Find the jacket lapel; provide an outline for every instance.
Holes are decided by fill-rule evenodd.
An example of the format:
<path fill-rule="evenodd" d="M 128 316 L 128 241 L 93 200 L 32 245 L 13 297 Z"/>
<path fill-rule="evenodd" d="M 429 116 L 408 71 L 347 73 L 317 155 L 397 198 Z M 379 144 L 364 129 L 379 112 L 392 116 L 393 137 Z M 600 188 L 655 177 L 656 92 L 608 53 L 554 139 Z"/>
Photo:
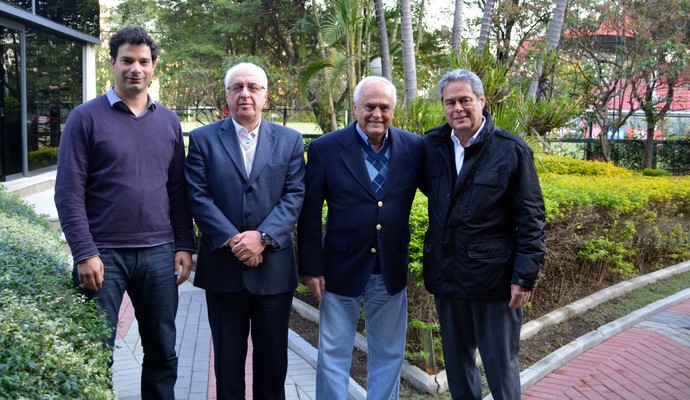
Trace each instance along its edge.
<path fill-rule="evenodd" d="M 451 130 L 450 125 L 446 124 L 439 130 L 439 134 L 430 139 L 430 141 L 436 151 L 436 156 L 443 158 L 443 164 L 451 176 L 455 174 L 455 161 L 453 157 L 453 153 L 452 142 L 450 138 Z"/>
<path fill-rule="evenodd" d="M 372 197 L 376 197 L 362 154 L 362 150 L 355 135 L 358 134 L 355 127 L 355 123 L 350 125 L 350 126 L 346 134 L 341 141 L 342 150 L 340 154 L 341 158 L 352 175 Z"/>
<path fill-rule="evenodd" d="M 402 173 L 406 169 L 407 160 L 409 159 L 407 145 L 403 140 L 403 136 L 394 128 L 389 126 L 390 156 L 388 174 L 383 189 L 382 198 L 384 198 L 395 186 Z"/>
<path fill-rule="evenodd" d="M 217 131 L 218 139 L 224 149 L 228 154 L 234 165 L 238 170 L 240 174 L 245 180 L 247 179 L 246 170 L 243 161 L 243 156 L 239 144 L 236 132 L 230 116 L 221 124 L 221 129 Z"/>
<path fill-rule="evenodd" d="M 248 183 L 255 181 L 267 165 L 269 162 L 277 144 L 275 128 L 267 121 L 262 118 L 254 160 L 249 178 Z"/>

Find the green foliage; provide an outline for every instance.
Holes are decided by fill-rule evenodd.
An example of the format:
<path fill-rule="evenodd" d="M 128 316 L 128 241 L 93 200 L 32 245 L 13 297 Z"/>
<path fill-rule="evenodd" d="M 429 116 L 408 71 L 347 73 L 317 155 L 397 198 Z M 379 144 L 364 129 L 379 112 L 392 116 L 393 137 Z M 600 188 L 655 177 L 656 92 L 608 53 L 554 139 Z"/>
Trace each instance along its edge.
<path fill-rule="evenodd" d="M 58 149 L 57 147 L 47 147 L 34 151 L 30 151 L 28 156 L 28 160 L 30 165 L 35 168 L 39 168 L 47 166 L 54 165 L 57 163 Z"/>
<path fill-rule="evenodd" d="M 46 229 L 50 229 L 50 224 L 46 215 L 37 215 L 32 206 L 25 202 L 18 196 L 7 193 L 5 186 L 0 184 L 0 212 L 10 218 L 18 218 L 32 225 L 36 225 Z"/>
<path fill-rule="evenodd" d="M 396 108 L 392 122 L 393 126 L 421 135 L 436 126 L 441 125 L 446 123 L 446 119 L 440 101 L 429 101 L 417 96 L 410 104 L 409 115 L 405 109 L 405 105 L 401 103 Z"/>
<path fill-rule="evenodd" d="M 643 169 L 641 172 L 643 176 L 647 176 L 651 177 L 658 176 L 671 176 L 673 175 L 669 172 L 665 170 L 661 169 Z"/>
<path fill-rule="evenodd" d="M 6 195 L 3 189 L 0 193 L 0 398 L 25 399 L 51 398 L 78 399 L 114 399 L 110 380 L 111 372 L 109 367 L 110 351 L 102 344 L 109 331 L 105 319 L 97 314 L 95 303 L 87 301 L 75 291 L 72 281 L 70 260 L 56 232 L 50 229 L 46 219 L 35 215 L 29 207 L 18 205 L 18 198 Z"/>
<path fill-rule="evenodd" d="M 578 256 L 588 262 L 596 265 L 593 276 L 600 281 L 603 279 L 607 271 L 607 267 L 627 278 L 635 276 L 633 264 L 625 259 L 632 253 L 621 243 L 602 236 L 598 237 L 586 240 L 583 244 L 583 249 L 578 252 Z"/>
<path fill-rule="evenodd" d="M 416 194 L 411 210 L 410 221 L 411 237 L 409 249 L 409 271 L 411 280 L 421 287 L 423 284 L 423 276 L 422 274 L 424 242 L 425 233 L 428 228 L 428 202 L 425 195 L 418 191 Z"/>
<path fill-rule="evenodd" d="M 448 63 L 451 69 L 463 68 L 471 71 L 478 75 L 482 81 L 488 110 L 494 116 L 496 108 L 504 102 L 513 102 L 516 94 L 515 89 L 508 80 L 507 75 L 508 69 L 499 63 L 493 55 L 489 51 L 487 46 L 482 55 L 476 55 L 475 49 L 470 47 L 466 42 L 463 42 L 461 48 L 460 55 L 450 54 Z"/>
<path fill-rule="evenodd" d="M 593 176 L 624 177 L 630 177 L 635 174 L 631 171 L 624 168 L 618 167 L 611 163 L 581 160 L 570 157 L 558 156 L 542 157 L 537 162 L 537 169 L 540 174 L 550 173 L 558 175 Z"/>

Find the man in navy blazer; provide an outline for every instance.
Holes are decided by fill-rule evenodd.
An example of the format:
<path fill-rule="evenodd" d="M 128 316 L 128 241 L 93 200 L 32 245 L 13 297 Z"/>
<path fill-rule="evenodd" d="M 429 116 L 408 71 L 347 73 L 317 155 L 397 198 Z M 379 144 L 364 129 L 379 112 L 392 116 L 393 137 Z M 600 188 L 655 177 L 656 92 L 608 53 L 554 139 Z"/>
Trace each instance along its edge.
<path fill-rule="evenodd" d="M 420 136 L 390 126 L 396 102 L 396 87 L 383 77 L 366 77 L 358 84 L 354 92 L 354 111 L 357 121 L 344 129 L 329 133 L 311 142 L 308 153 L 305 200 L 298 225 L 299 273 L 312 293 L 320 300 L 320 314 L 316 390 L 317 399 L 346 399 L 353 345 L 362 302 L 364 307 L 368 347 L 368 399 L 397 399 L 407 324 L 407 292 L 408 250 L 410 238 L 409 215 L 423 168 L 423 144 Z M 322 236 L 322 207 L 325 200 L 329 208 Z"/>
<path fill-rule="evenodd" d="M 284 383 L 287 370 L 288 325 L 293 292 L 298 283 L 292 233 L 300 211 L 304 195 L 304 150 L 301 133 L 267 121 L 260 116 L 267 97 L 267 78 L 263 69 L 251 63 L 241 63 L 228 70 L 225 79 L 226 96 L 231 117 L 194 130 L 190 133 L 189 148 L 185 170 L 190 208 L 201 233 L 194 285 L 206 289 L 209 322 L 213 340 L 217 399 L 245 398 L 245 379 L 244 374 L 248 335 L 250 331 L 253 347 L 253 380 L 253 398 L 258 399 L 284 399 Z"/>

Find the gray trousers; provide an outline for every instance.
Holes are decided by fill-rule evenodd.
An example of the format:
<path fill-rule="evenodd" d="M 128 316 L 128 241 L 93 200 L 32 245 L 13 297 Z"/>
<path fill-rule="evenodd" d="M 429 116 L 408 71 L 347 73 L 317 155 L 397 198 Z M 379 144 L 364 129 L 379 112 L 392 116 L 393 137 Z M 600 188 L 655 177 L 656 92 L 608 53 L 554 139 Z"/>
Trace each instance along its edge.
<path fill-rule="evenodd" d="M 508 307 L 509 300 L 491 301 L 475 301 L 435 298 L 436 308 L 440 325 L 443 351 L 450 393 L 453 399 L 478 400 L 482 399 L 482 385 L 481 376 L 476 364 L 475 352 L 479 350 L 490 390 L 495 400 L 520 400 L 520 371 L 518 359 L 519 347 L 519 338 L 522 321 L 522 309 L 513 310 Z"/>

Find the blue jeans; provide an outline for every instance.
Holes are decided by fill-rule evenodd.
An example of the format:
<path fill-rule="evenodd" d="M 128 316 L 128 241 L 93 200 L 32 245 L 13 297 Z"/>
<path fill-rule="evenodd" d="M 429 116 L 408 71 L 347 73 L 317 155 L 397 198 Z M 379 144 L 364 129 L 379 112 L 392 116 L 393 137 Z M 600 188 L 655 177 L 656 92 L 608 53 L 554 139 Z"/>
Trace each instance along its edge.
<path fill-rule="evenodd" d="M 364 305 L 368 357 L 367 398 L 377 400 L 398 399 L 399 393 L 400 373 L 404 354 L 407 323 L 407 293 L 406 289 L 394 295 L 388 295 L 381 275 L 377 274 L 371 276 L 362 295 L 356 298 L 343 296 L 324 291 L 320 306 L 319 337 L 316 384 L 316 399 L 321 400 L 347 399 L 350 368 L 355 335 L 360 314 L 360 303 Z"/>
<path fill-rule="evenodd" d="M 100 310 L 105 313 L 112 331 L 106 343 L 113 350 L 114 346 L 119 312 L 125 290 L 129 294 L 139 326 L 139 331 L 144 352 L 142 369 L 141 390 L 142 399 L 174 399 L 174 388 L 177 376 L 177 356 L 175 350 L 176 332 L 175 319 L 178 306 L 178 294 L 174 269 L 174 247 L 171 243 L 151 247 L 100 249 L 100 257 L 104 265 L 104 280 L 101 289 L 97 291 L 83 290 L 87 297 L 94 298 Z M 75 281 L 79 283 L 75 265 L 74 271 Z"/>

